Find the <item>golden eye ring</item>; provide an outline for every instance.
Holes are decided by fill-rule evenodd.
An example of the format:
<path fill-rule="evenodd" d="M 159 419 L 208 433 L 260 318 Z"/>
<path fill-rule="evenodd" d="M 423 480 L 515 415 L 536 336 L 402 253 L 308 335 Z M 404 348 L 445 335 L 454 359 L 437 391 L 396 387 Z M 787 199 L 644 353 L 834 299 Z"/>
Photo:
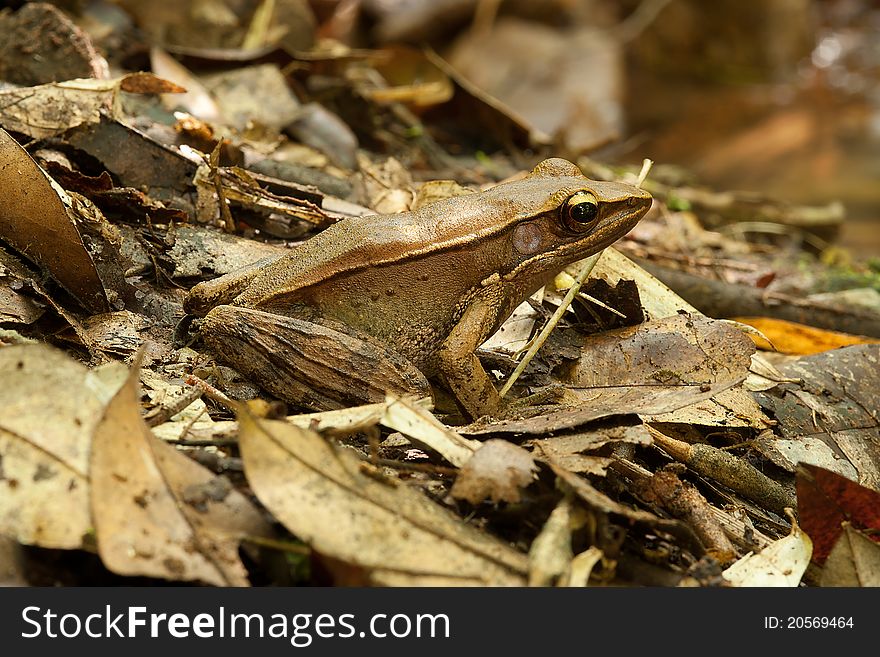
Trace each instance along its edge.
<path fill-rule="evenodd" d="M 572 232 L 583 233 L 588 231 L 595 227 L 599 217 L 599 208 L 597 198 L 592 194 L 585 191 L 579 191 L 568 198 L 560 208 L 560 219 L 564 227 Z"/>

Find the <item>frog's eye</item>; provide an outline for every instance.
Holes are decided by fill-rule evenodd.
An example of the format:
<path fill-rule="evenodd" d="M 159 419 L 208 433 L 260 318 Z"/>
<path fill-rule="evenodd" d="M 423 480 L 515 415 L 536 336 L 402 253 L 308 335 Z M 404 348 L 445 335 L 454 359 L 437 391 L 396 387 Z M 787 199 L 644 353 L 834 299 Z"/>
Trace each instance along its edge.
<path fill-rule="evenodd" d="M 568 198 L 560 209 L 560 219 L 564 227 L 572 231 L 580 233 L 588 231 L 594 227 L 599 215 L 598 201 L 590 192 L 580 191 Z"/>

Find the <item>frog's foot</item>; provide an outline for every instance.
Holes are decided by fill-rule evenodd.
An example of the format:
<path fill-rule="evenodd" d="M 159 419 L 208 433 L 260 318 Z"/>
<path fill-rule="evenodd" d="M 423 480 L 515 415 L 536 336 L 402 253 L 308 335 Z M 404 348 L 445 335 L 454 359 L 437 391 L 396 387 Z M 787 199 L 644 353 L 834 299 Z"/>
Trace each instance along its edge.
<path fill-rule="evenodd" d="M 205 342 L 218 359 L 233 366 L 272 394 L 286 401 L 318 410 L 326 410 L 383 401 L 387 392 L 403 395 L 431 396 L 430 387 L 425 377 L 410 361 L 371 337 L 351 330 L 343 332 L 316 322 L 237 306 L 222 305 L 215 308 L 203 319 L 200 331 Z"/>

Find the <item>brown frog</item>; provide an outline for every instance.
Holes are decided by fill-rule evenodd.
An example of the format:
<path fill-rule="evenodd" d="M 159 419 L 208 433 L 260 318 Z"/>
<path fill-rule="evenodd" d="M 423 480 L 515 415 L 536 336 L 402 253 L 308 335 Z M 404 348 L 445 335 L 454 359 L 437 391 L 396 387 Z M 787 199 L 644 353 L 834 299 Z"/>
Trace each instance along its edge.
<path fill-rule="evenodd" d="M 634 185 L 588 180 L 574 164 L 562 159 L 547 159 L 524 177 L 483 191 L 435 202 L 411 212 L 345 219 L 295 248 L 289 255 L 194 286 L 186 300 L 186 311 L 205 316 L 199 332 L 218 358 L 230 364 L 280 398 L 318 410 L 382 400 L 386 392 L 425 395 L 431 391 L 426 377 L 440 377 L 469 416 L 499 413 L 502 400 L 474 352 L 520 304 L 568 264 L 602 250 L 629 231 L 651 207 L 651 195 Z"/>

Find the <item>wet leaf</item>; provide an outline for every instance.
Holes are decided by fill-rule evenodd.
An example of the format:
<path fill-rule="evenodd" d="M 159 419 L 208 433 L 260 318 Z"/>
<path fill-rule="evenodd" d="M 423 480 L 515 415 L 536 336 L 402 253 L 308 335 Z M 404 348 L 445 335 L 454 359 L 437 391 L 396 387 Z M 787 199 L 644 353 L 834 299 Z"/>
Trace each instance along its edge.
<path fill-rule="evenodd" d="M 110 402 L 95 429 L 91 458 L 91 503 L 99 553 L 105 565 L 117 574 L 150 576 L 179 581 L 197 580 L 220 586 L 247 586 L 247 573 L 238 556 L 238 545 L 243 536 L 268 534 L 268 528 L 257 509 L 226 480 L 213 474 L 170 446 L 155 438 L 141 419 L 136 367 L 125 384 Z"/>
<path fill-rule="evenodd" d="M 466 500 L 473 504 L 477 504 L 487 499 L 493 502 L 504 502 L 518 503 L 521 498 L 521 490 L 531 484 L 536 478 L 537 467 L 531 454 L 522 448 L 509 442 L 495 439 L 486 441 L 462 467 L 451 489 L 451 494 L 454 498 Z"/>
<path fill-rule="evenodd" d="M 466 584 L 521 584 L 526 570 L 525 556 L 484 533 L 477 531 L 435 503 L 408 487 L 378 481 L 360 472 L 362 461 L 346 448 L 337 447 L 321 438 L 317 433 L 277 421 L 257 420 L 246 413 L 240 413 L 240 441 L 247 478 L 258 498 L 288 529 L 319 552 L 352 565 L 368 569 L 382 582 L 413 585 L 435 582 Z"/>

